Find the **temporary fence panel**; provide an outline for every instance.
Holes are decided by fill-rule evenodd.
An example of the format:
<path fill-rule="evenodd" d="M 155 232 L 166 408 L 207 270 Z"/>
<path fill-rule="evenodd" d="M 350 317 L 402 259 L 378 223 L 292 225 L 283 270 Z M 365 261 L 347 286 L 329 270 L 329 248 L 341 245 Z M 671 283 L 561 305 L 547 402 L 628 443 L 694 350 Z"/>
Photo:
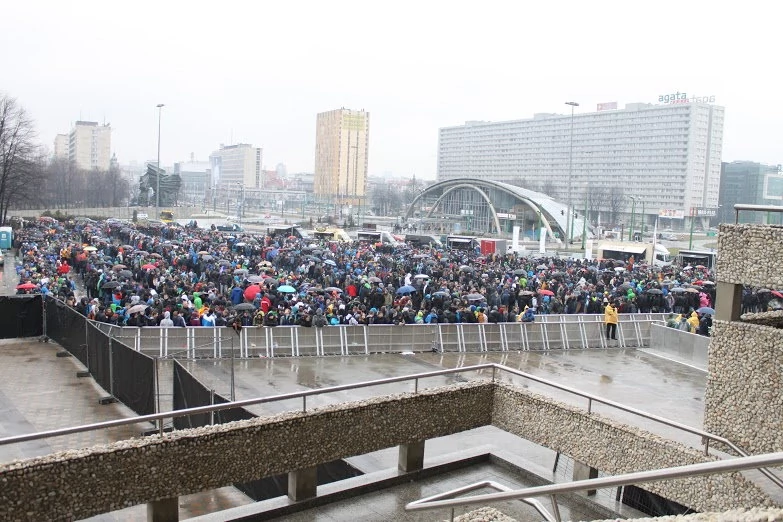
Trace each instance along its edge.
<path fill-rule="evenodd" d="M 44 313 L 42 295 L 18 295 L 16 296 L 0 296 L 0 338 L 33 337 L 44 335 Z"/>
<path fill-rule="evenodd" d="M 111 395 L 114 395 L 112 376 L 112 368 L 109 341 L 109 337 L 92 324 L 88 324 L 86 328 L 86 340 L 89 364 L 87 365 L 90 373 L 98 384 Z"/>
<path fill-rule="evenodd" d="M 89 368 L 86 334 L 87 318 L 63 302 L 49 296 L 45 300 L 46 329 L 44 335 L 52 339 L 79 360 L 84 366 Z"/>
<path fill-rule="evenodd" d="M 153 414 L 156 412 L 155 401 L 156 372 L 154 359 L 142 353 L 136 351 L 131 347 L 116 339 L 110 339 L 110 349 L 112 388 L 112 395 L 139 415 Z"/>
<path fill-rule="evenodd" d="M 179 410 L 211 405 L 213 400 L 214 391 L 205 386 L 178 361 L 174 359 L 173 372 L 173 410 Z M 212 415 L 208 413 L 203 413 L 174 418 L 174 429 L 196 428 L 212 424 Z"/>

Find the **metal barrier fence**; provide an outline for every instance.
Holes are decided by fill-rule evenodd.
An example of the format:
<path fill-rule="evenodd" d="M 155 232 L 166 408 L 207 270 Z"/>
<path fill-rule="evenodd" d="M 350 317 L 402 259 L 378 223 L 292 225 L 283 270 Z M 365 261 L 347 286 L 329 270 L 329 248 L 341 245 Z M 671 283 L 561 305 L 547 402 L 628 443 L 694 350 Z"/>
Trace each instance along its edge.
<path fill-rule="evenodd" d="M 523 351 L 565 349 L 603 349 L 611 347 L 641 347 L 649 345 L 651 325 L 665 320 L 665 314 L 620 314 L 617 341 L 608 341 L 604 334 L 604 317 L 600 314 L 576 314 L 572 315 L 538 315 L 535 323 L 383 325 L 329 326 L 319 328 L 292 326 L 262 327 L 244 327 L 239 333 L 228 327 L 188 327 L 182 328 L 138 327 L 119 327 L 96 322 L 99 329 L 139 351 L 165 357 L 172 353 L 183 353 L 188 359 L 229 357 L 235 348 L 235 356 L 244 358 L 259 357 L 346 355 L 432 351 L 455 352 Z"/>

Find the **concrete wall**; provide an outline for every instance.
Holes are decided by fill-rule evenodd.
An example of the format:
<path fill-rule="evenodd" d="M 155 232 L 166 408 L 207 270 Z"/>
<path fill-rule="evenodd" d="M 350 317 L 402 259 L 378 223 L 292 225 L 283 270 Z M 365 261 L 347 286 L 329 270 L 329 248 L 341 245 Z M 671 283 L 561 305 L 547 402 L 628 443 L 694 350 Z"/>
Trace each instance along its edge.
<path fill-rule="evenodd" d="M 649 348 L 645 351 L 699 368 L 707 372 L 710 338 L 658 324 L 653 324 L 651 327 Z"/>
<path fill-rule="evenodd" d="M 492 423 L 498 427 L 571 456 L 589 466 L 613 473 L 708 461 L 701 452 L 518 388 L 484 381 L 453 385 L 421 392 L 395 395 L 323 408 L 305 414 L 297 412 L 143 438 L 80 450 L 68 451 L 0 466 L 0 520 L 53 520 L 82 518 L 132 505 L 212 489 L 398 445 L 456 433 Z M 707 478 L 697 478 L 649 486 L 650 490 L 702 511 L 766 505 L 769 500 L 754 486 L 736 474 Z"/>
<path fill-rule="evenodd" d="M 783 329 L 740 322 L 738 309 L 739 285 L 748 285 L 758 288 L 783 289 L 783 227 L 777 226 L 741 224 L 737 225 L 722 224 L 718 240 L 719 254 L 717 261 L 718 294 L 716 312 L 721 320 L 715 321 L 708 365 L 709 373 L 705 398 L 705 429 L 724 437 L 752 453 L 783 451 Z"/>
<path fill-rule="evenodd" d="M 497 385 L 493 407 L 493 425 L 503 430 L 570 456 L 582 463 L 611 475 L 712 461 L 713 457 L 704 456 L 702 452 L 644 431 L 557 401 L 506 385 Z M 720 511 L 738 507 L 748 508 L 768 504 L 766 496 L 738 473 L 728 475 L 689 478 L 641 485 L 646 489 L 699 511 Z"/>
<path fill-rule="evenodd" d="M 718 282 L 749 285 L 759 288 L 764 287 L 775 289 L 783 289 L 783 270 L 781 270 L 781 261 L 783 257 L 783 227 L 745 224 L 731 225 L 722 223 L 718 237 L 718 255 L 716 269 Z"/>
<path fill-rule="evenodd" d="M 737 322 L 715 321 L 714 335 L 710 350 L 709 371 L 705 401 L 705 429 L 728 439 L 751 453 L 759 453 L 783 451 L 783 329 Z"/>

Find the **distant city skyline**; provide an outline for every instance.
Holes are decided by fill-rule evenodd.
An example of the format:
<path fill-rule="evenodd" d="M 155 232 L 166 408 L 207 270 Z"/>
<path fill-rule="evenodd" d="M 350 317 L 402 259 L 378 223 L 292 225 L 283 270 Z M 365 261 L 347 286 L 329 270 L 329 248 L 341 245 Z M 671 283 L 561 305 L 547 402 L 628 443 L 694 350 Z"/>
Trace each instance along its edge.
<path fill-rule="evenodd" d="M 370 176 L 387 172 L 431 180 L 436 174 L 438 129 L 476 120 L 499 121 L 525 119 L 542 112 L 567 114 L 564 101 L 578 101 L 577 113 L 594 111 L 600 102 L 632 103 L 712 99 L 727 110 L 722 160 L 750 160 L 770 164 L 783 163 L 777 130 L 783 115 L 775 81 L 755 81 L 769 70 L 767 50 L 777 48 L 775 17 L 751 6 L 694 0 L 687 8 L 699 16 L 699 22 L 644 4 L 607 0 L 598 10 L 594 4 L 564 1 L 558 5 L 494 2 L 481 6 L 450 4 L 405 2 L 392 13 L 362 2 L 321 3 L 244 5 L 241 14 L 192 2 L 185 11 L 178 4 L 141 2 L 126 11 L 111 3 L 86 0 L 77 7 L 53 1 L 35 0 L 4 6 L 2 91 L 16 98 L 35 120 L 40 142 L 51 149 L 57 136 L 79 119 L 112 124 L 112 151 L 123 164 L 157 157 L 157 104 L 162 103 L 161 164 L 170 165 L 194 155 L 203 161 L 221 144 L 248 143 L 263 149 L 265 170 L 284 162 L 291 172 L 313 172 L 315 139 L 312 123 L 318 113 L 343 106 L 373 113 L 372 153 L 367 167 Z M 339 31 L 345 11 L 367 22 Z M 209 38 L 182 38 L 185 28 L 209 34 Z M 91 50 L 89 56 L 83 53 L 63 59 L 63 48 Z M 258 20 L 268 20 L 263 29 L 265 45 L 258 45 Z M 732 27 L 732 38 L 722 38 L 716 27 Z M 155 34 L 157 38 L 141 38 L 139 26 Z M 35 12 L 35 27 L 28 25 Z"/>

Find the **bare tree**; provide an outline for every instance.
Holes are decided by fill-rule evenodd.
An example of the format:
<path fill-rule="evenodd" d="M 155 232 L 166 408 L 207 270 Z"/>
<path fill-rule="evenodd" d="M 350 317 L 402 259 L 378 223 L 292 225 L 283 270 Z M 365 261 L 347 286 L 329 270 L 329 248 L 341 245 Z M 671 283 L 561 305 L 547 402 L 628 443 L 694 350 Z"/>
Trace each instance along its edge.
<path fill-rule="evenodd" d="M 610 220 L 612 224 L 616 224 L 618 215 L 622 209 L 626 206 L 625 189 L 617 185 L 612 185 L 608 192 L 608 207 L 610 211 Z"/>
<path fill-rule="evenodd" d="M 0 223 L 6 223 L 8 210 L 13 205 L 19 205 L 24 200 L 36 193 L 36 175 L 40 176 L 40 152 L 35 142 L 36 137 L 33 122 L 28 116 L 24 108 L 19 105 L 17 100 L 3 94 L 0 98 Z"/>
<path fill-rule="evenodd" d="M 587 204 L 588 212 L 588 219 L 592 222 L 597 221 L 597 218 L 600 211 L 610 206 L 610 188 L 606 186 L 601 186 L 594 184 L 590 184 L 587 189 L 588 195 L 588 200 Z"/>

